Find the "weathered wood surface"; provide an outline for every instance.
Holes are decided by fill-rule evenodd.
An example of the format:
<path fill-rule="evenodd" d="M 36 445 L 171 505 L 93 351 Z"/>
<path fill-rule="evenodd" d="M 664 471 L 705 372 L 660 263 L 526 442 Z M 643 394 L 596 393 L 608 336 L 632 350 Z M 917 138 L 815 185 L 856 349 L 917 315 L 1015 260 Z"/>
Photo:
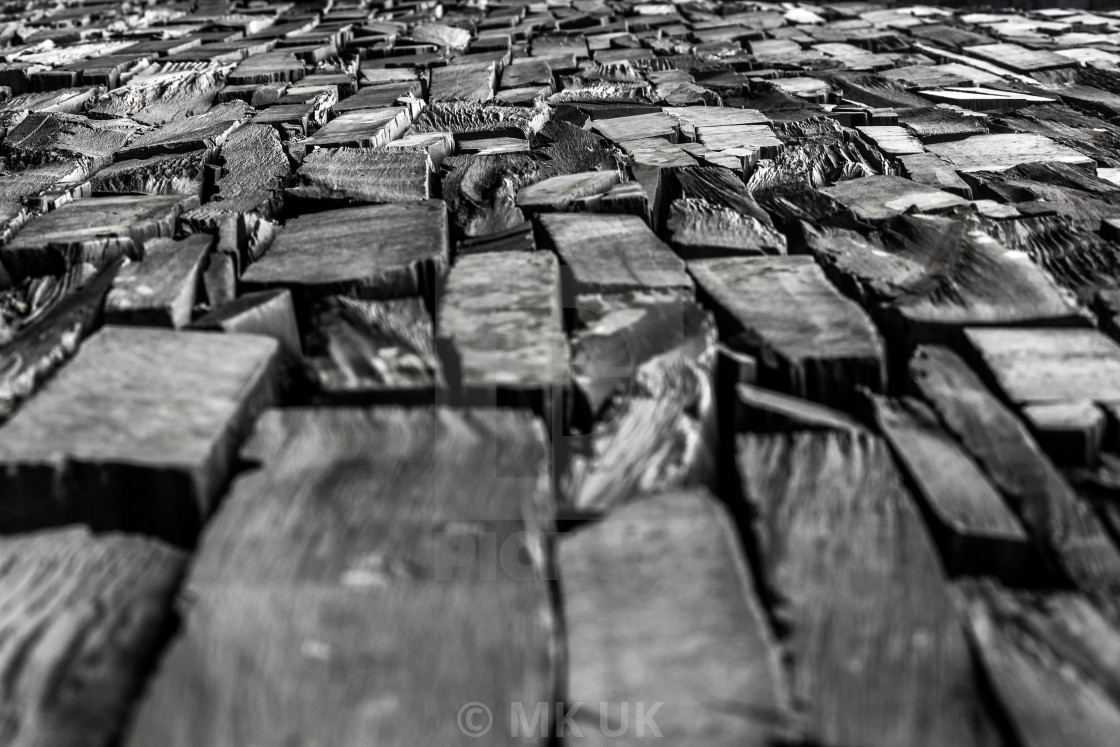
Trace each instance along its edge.
<path fill-rule="evenodd" d="M 983 468 L 1028 529 L 1063 573 L 1085 592 L 1114 594 L 1120 579 L 1120 554 L 1093 508 L 1079 498 L 1041 450 L 1022 421 L 995 396 L 965 362 L 946 348 L 929 346 L 919 348 L 910 362 L 910 376 L 915 387 L 937 412 L 941 421 Z"/>
<path fill-rule="evenodd" d="M 1076 326 L 1082 322 L 1077 310 L 1068 298 L 1024 252 L 1010 251 L 979 228 L 957 219 L 909 214 L 886 221 L 877 235 L 868 237 L 850 229 L 803 226 L 805 245 L 840 289 L 857 299 L 888 328 L 892 340 L 910 343 L 943 340 L 967 325 L 1047 324 Z"/>
<path fill-rule="evenodd" d="M 436 349 L 432 319 L 420 297 L 378 301 L 365 301 L 342 296 L 332 296 L 317 305 L 307 348 L 309 374 L 318 396 L 328 401 L 355 401 L 412 403 L 433 402 L 445 394 L 446 385 Z"/>
<path fill-rule="evenodd" d="M 449 274 L 438 304 L 436 331 L 449 381 L 468 402 L 519 402 L 551 410 L 555 399 L 564 397 L 570 383 L 570 352 L 563 330 L 559 265 L 554 257 L 545 253 L 477 253 L 459 258 Z"/>
<path fill-rule="evenodd" d="M 107 327 L 86 341 L 73 361 L 56 374 L 47 385 L 0 428 L 0 462 L 3 466 L 0 531 L 13 532 L 78 521 L 100 528 L 148 531 L 180 543 L 189 543 L 231 475 L 237 443 L 257 411 L 274 401 L 277 343 L 264 337 L 177 332 L 143 328 Z"/>
<path fill-rule="evenodd" d="M 769 257 L 699 260 L 689 264 L 689 270 L 699 283 L 699 297 L 715 306 L 723 337 L 736 347 L 760 358 L 760 383 L 809 399 L 850 408 L 855 391 L 863 385 L 877 392 L 885 387 L 887 375 L 882 341 L 868 316 L 829 284 L 818 266 L 808 257 Z"/>
<path fill-rule="evenodd" d="M 976 11 L 890 3 L 427 2 L 33 0 L 0 8 L 0 453 L 0 554 L 26 530 L 67 522 L 160 535 L 191 546 L 206 515 L 223 504 L 180 598 L 186 627 L 160 670 L 115 654 L 86 667 L 57 632 L 0 642 L 5 661 L 76 662 L 95 684 L 117 664 L 136 677 L 106 708 L 85 684 L 73 700 L 96 710 L 91 737 L 67 731 L 64 745 L 460 744 L 459 709 L 474 700 L 493 708 L 489 743 L 512 744 L 510 700 L 527 709 L 575 697 L 564 654 L 622 684 L 627 671 L 674 686 L 651 666 L 682 672 L 659 724 L 670 741 L 852 746 L 1094 743 L 1115 705 L 1107 624 L 1120 621 L 1120 388 L 1120 34 L 1120 22 L 1107 8 Z M 696 533 L 604 539 L 612 574 L 666 590 L 651 597 L 624 583 L 593 599 L 603 612 L 564 633 L 564 593 L 590 594 L 551 576 L 555 550 L 661 505 L 705 488 L 731 508 L 757 580 L 761 610 L 740 606 L 735 540 L 695 551 Z M 498 563 L 457 551 L 516 534 L 525 522 L 454 515 L 462 489 L 479 505 L 557 493 L 559 538 L 542 522 L 512 546 L 534 581 L 514 589 Z M 758 611 L 777 635 L 778 679 L 793 685 L 779 717 L 734 702 L 733 638 L 759 630 Z M 38 701 L 0 677 L 0 743 L 35 745 Z M 977 576 L 994 575 L 1018 589 L 952 607 L 940 569 L 953 575 L 966 602 Z M 573 745 L 579 739 L 549 706 L 530 742 Z M 248 450 L 235 448 L 270 391 L 283 409 Z M 728 646 L 689 650 L 717 610 Z M 431 581 L 447 533 L 456 536 L 450 580 Z M 668 525 L 723 527 L 720 516 L 699 510 Z M 737 472 L 735 438 L 756 443 L 752 469 Z M 690 625 L 656 611 L 684 599 Z M 593 706 L 575 721 L 605 739 Z M 46 622 L 81 632 L 66 609 Z M 673 592 L 688 568 L 705 578 Z M 153 684 L 139 710 L 135 683 Z M 15 593 L 55 589 L 30 580 Z"/>
<path fill-rule="evenodd" d="M 127 744 L 179 746 L 239 742 L 272 743 L 296 732 L 308 739 L 351 745 L 400 740 L 418 743 L 452 743 L 464 738 L 455 718 L 462 705 L 481 701 L 495 716 L 492 744 L 547 744 L 547 737 L 509 734 L 509 703 L 554 702 L 558 622 L 549 604 L 546 561 L 541 549 L 553 515 L 544 429 L 529 416 L 517 412 L 335 408 L 273 410 L 262 416 L 243 454 L 262 466 L 238 481 L 202 541 L 185 585 L 193 600 L 182 629 L 142 699 Z M 477 548 L 489 538 L 515 561 L 499 566 Z M 450 638 L 458 643 L 435 653 Z"/>
<path fill-rule="evenodd" d="M 1019 742 L 1030 747 L 1067 744 L 1109 745 L 1120 725 L 1120 680 L 1116 679 L 1120 659 L 1120 631 L 1085 599 L 1066 593 L 1033 596 L 1014 592 L 991 583 L 966 584 L 962 590 L 971 638 L 998 699 Z"/>
<path fill-rule="evenodd" d="M 569 298 L 588 293 L 604 293 L 652 289 L 691 288 L 692 282 L 685 270 L 685 263 L 636 216 L 544 214 L 537 217 L 543 236 L 560 257 L 568 280 L 565 291 Z"/>
<path fill-rule="evenodd" d="M 351 294 L 361 298 L 389 298 L 432 294 L 438 278 L 444 274 L 449 254 L 445 206 L 440 199 L 410 204 L 362 206 L 309 214 L 290 220 L 275 238 L 264 257 L 249 267 L 242 276 L 242 287 L 251 291 L 285 286 L 291 290 L 299 308 L 315 298 L 338 293 Z"/>
<path fill-rule="evenodd" d="M 983 712 L 965 638 L 934 548 L 911 497 L 904 487 L 885 444 L 873 436 L 830 432 L 804 432 L 785 435 L 744 435 L 738 440 L 737 455 L 746 500 L 754 513 L 753 534 L 758 543 L 763 585 L 792 660 L 788 663 L 794 700 L 801 708 L 806 739 L 819 744 L 898 745 L 999 744 L 994 720 Z"/>
<path fill-rule="evenodd" d="M 92 535 L 87 529 L 71 528 L 6 537 L 0 545 L 0 601 L 5 612 L 0 630 L 6 640 L 21 643 L 0 658 L 6 684 L 5 702 L 0 711 L 0 740 L 14 747 L 66 747 L 77 744 L 112 745 L 125 725 L 133 701 L 172 625 L 171 603 L 185 562 L 185 554 L 152 540 L 121 534 Z"/>
<path fill-rule="evenodd" d="M 382 150 L 359 148 L 318 149 L 308 155 L 294 175 L 293 185 L 285 191 L 289 198 L 319 203 L 336 204 L 406 202 L 425 200 L 431 196 L 431 177 L 432 165 L 427 154 L 422 152 Z"/>
<path fill-rule="evenodd" d="M 11 240 L 0 247 L 0 261 L 14 278 L 59 274 L 71 263 L 88 262 L 95 265 L 103 265 L 121 256 L 141 258 L 145 241 L 153 238 L 174 236 L 181 211 L 197 206 L 199 198 L 182 195 L 128 196 L 103 197 L 74 201 L 41 216 L 27 225 Z"/>
<path fill-rule="evenodd" d="M 922 497 L 930 517 L 932 534 L 941 546 L 947 569 L 951 574 L 995 575 L 1012 580 L 1022 579 L 1030 570 L 1031 544 L 1020 522 L 975 463 L 939 425 L 936 414 L 921 402 L 906 397 L 896 400 L 876 396 L 871 403 L 874 420 L 910 477 L 916 494 Z"/>
<path fill-rule="evenodd" d="M 795 733 L 787 682 L 780 665 L 780 654 L 768 628 L 727 510 L 702 490 L 648 497 L 578 531 L 560 542 L 558 562 L 569 645 L 568 700 L 585 704 L 579 723 L 589 744 L 610 744 L 623 708 L 636 709 L 639 701 L 648 709 L 661 702 L 654 720 L 662 738 L 683 741 L 699 738 L 712 745 L 768 744 Z M 650 743 L 657 735 L 631 734 Z M 680 657 L 681 646 L 689 651 L 687 658 Z"/>
<path fill-rule="evenodd" d="M 184 240 L 156 239 L 147 242 L 143 261 L 130 263 L 117 274 L 105 303 L 105 318 L 107 323 L 181 328 L 190 322 L 203 263 L 211 248 L 212 237 L 203 234 L 192 236 Z"/>
<path fill-rule="evenodd" d="M 660 292 L 584 297 L 580 299 L 586 329 L 575 335 L 572 342 L 572 376 L 577 395 L 573 420 L 590 431 L 581 444 L 575 438 L 567 443 L 572 452 L 561 478 L 561 493 L 566 509 L 585 514 L 599 514 L 644 494 L 714 483 L 717 477 L 718 414 L 713 405 L 716 385 L 717 337 L 715 322 L 710 313 L 686 297 Z"/>

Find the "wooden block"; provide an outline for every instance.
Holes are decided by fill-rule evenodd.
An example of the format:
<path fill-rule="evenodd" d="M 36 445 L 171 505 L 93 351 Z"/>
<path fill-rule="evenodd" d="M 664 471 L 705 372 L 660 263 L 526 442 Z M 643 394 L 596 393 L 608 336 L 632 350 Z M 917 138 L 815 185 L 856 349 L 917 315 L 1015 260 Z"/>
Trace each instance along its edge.
<path fill-rule="evenodd" d="M 630 141 L 648 138 L 657 138 L 666 140 L 671 143 L 677 142 L 679 131 L 677 120 L 668 114 L 656 113 L 596 120 L 592 125 L 592 130 L 617 144 Z"/>
<path fill-rule="evenodd" d="M 37 165 L 43 162 L 63 158 L 90 158 L 99 165 L 107 164 L 142 127 L 134 122 L 119 119 L 95 120 L 76 115 L 57 113 L 31 113 L 17 125 L 9 130 L 4 140 L 3 149 L 10 162 L 26 165 Z"/>
<path fill-rule="evenodd" d="M 1024 133 L 1020 134 L 999 134 L 979 135 L 958 141 L 929 144 L 928 150 L 954 165 L 958 171 L 968 172 L 987 171 L 1002 171 L 1022 164 L 1046 161 L 1096 167 L 1093 160 L 1068 147 L 1059 144 L 1043 136 Z"/>
<path fill-rule="evenodd" d="M 973 192 L 966 182 L 959 177 L 953 167 L 933 153 L 921 152 L 909 155 L 903 155 L 898 159 L 908 178 L 917 183 L 970 200 Z"/>
<path fill-rule="evenodd" d="M 952 575 L 993 575 L 1009 581 L 1028 580 L 1031 574 L 1032 549 L 1029 537 L 1018 519 L 977 465 L 938 424 L 936 414 L 921 402 L 908 398 L 873 397 L 870 404 L 874 420 L 909 476 L 931 519 L 931 533 L 941 548 L 947 571 Z"/>
<path fill-rule="evenodd" d="M 689 263 L 689 270 L 699 286 L 699 298 L 717 310 L 722 337 L 738 350 L 760 358 L 759 384 L 845 409 L 857 389 L 865 386 L 875 392 L 884 389 L 887 376 L 883 344 L 872 322 L 860 308 L 839 294 L 826 280 L 822 271 L 808 256 L 704 259 Z"/>
<path fill-rule="evenodd" d="M 965 331 L 967 340 L 1007 398 L 1017 404 L 1090 400 L 1098 402 L 1120 402 L 1120 345 L 1095 329 L 993 329 L 971 328 Z"/>
<path fill-rule="evenodd" d="M 194 150 L 214 148 L 224 143 L 229 134 L 248 118 L 248 107 L 242 102 L 238 101 L 220 105 L 203 114 L 171 122 L 161 127 L 131 139 L 127 145 L 118 151 L 117 160 L 129 158 L 133 159 L 146 158 L 161 154 L 189 152 Z"/>
<path fill-rule="evenodd" d="M 882 440 L 868 436 L 833 432 L 806 432 L 787 435 L 743 435 L 738 439 L 738 464 L 758 546 L 763 588 L 774 601 L 788 656 L 792 683 L 804 720 L 804 739 L 815 744 L 905 745 L 998 745 L 995 722 L 983 708 L 965 637 L 930 538 Z"/>
<path fill-rule="evenodd" d="M 769 744 L 794 732 L 786 680 L 727 511 L 704 491 L 662 494 L 636 503 L 565 538 L 559 545 L 559 566 L 563 581 L 563 600 L 570 653 L 568 683 L 569 699 L 583 704 L 578 722 L 592 744 L 607 744 L 609 732 L 619 729 L 622 709 L 629 709 L 627 738 L 632 741 L 654 741 L 648 724 L 639 725 L 638 702 L 649 712 L 655 703 L 662 704 L 650 718 L 662 735 L 686 741 L 701 739 L 708 745 Z M 680 657 L 681 645 L 689 651 L 687 658 Z"/>
<path fill-rule="evenodd" d="M 866 428 L 858 421 L 843 412 L 803 399 L 747 383 L 736 383 L 734 388 L 733 417 L 734 432 L 739 433 L 747 431 L 813 431 L 818 430 L 848 432 L 865 432 Z"/>
<path fill-rule="evenodd" d="M 449 132 L 455 135 L 457 141 L 472 137 L 487 137 L 502 135 L 527 137 L 540 131 L 549 117 L 541 108 L 482 105 L 466 102 L 440 102 L 426 107 L 416 118 L 411 131 L 415 133 L 440 132 Z"/>
<path fill-rule="evenodd" d="M 962 597 L 970 636 L 983 668 L 1016 739 L 1026 747 L 1042 747 L 1046 745 L 1075 744 L 1091 747 L 1109 745 L 1120 724 L 1120 691 L 1115 668 L 1120 659 L 1120 635 L 1113 621 L 1108 619 L 1087 600 L 1077 595 L 1059 592 L 1043 595 L 1014 592 L 990 582 L 974 582 L 962 585 Z"/>
<path fill-rule="evenodd" d="M 58 298 L 35 309 L 33 316 L 15 325 L 4 325 L 5 339 L 0 345 L 0 423 L 13 413 L 20 402 L 29 396 L 63 363 L 68 360 L 98 320 L 104 299 L 123 260 L 118 259 L 88 278 L 84 266 L 73 267 L 53 285 L 59 289 Z"/>
<path fill-rule="evenodd" d="M 364 301 L 342 296 L 331 296 L 316 304 L 308 336 L 306 366 L 318 399 L 331 402 L 417 404 L 431 404 L 447 392 L 435 344 L 432 318 L 419 297 L 380 301 Z"/>
<path fill-rule="evenodd" d="M 693 357 L 712 359 L 716 338 L 715 323 L 710 314 L 693 301 L 674 293 L 660 293 L 647 302 L 630 295 L 618 297 L 614 304 L 610 296 L 592 296 L 601 310 L 596 319 L 574 336 L 572 343 L 572 376 L 586 417 L 595 418 L 616 396 L 623 397 L 636 393 L 634 379 L 644 364 L 659 356 L 682 350 Z M 586 308 L 588 297 L 581 297 L 581 305 Z"/>
<path fill-rule="evenodd" d="M 117 274 L 105 303 L 106 323 L 181 328 L 190 322 L 202 266 L 214 239 L 207 234 L 197 234 L 180 241 L 164 238 L 150 240 L 146 243 L 143 261 L 130 263 Z"/>
<path fill-rule="evenodd" d="M 470 42 L 472 34 L 469 30 L 443 24 L 431 23 L 422 23 L 413 27 L 409 33 L 411 38 L 417 41 L 428 42 L 460 51 L 465 50 Z"/>
<path fill-rule="evenodd" d="M 517 193 L 515 201 L 517 206 L 531 214 L 542 212 L 597 212 L 600 206 L 601 197 L 619 182 L 619 174 L 615 171 L 590 171 L 551 177 L 521 188 Z"/>
<path fill-rule="evenodd" d="M 1106 414 L 1092 401 L 1072 402 L 1046 403 L 1024 406 L 1022 413 L 1039 444 L 1053 460 L 1060 464 L 1092 467 L 1098 462 L 1108 424 Z"/>
<path fill-rule="evenodd" d="M 855 231 L 843 229 L 805 230 L 805 245 L 842 291 L 856 298 L 878 318 L 892 338 L 907 345 L 934 340 L 954 342 L 962 326 L 1012 324 L 1081 325 L 1078 311 L 1048 275 L 1022 252 L 1010 251 L 983 232 L 961 221 L 933 216 L 907 215 L 886 222 L 877 238 L 866 238 Z"/>
<path fill-rule="evenodd" d="M 573 419 L 589 436 L 567 443 L 572 453 L 559 480 L 566 510 L 579 515 L 599 515 L 644 495 L 711 483 L 716 477 L 718 423 L 714 392 L 717 360 L 717 331 L 712 316 L 684 294 L 660 291 L 603 296 L 581 296 L 578 302 L 589 327 L 573 339 L 573 376 L 578 395 Z M 593 306 L 595 319 L 591 320 L 587 311 Z"/>
<path fill-rule="evenodd" d="M 96 194 L 184 194 L 197 195 L 201 200 L 208 181 L 208 171 L 216 159 L 216 151 L 204 149 L 187 153 L 174 153 L 147 158 L 122 160 L 99 170 L 91 181 L 92 191 Z"/>
<path fill-rule="evenodd" d="M 281 185 L 290 176 L 290 164 L 279 139 L 271 128 L 261 125 L 249 124 L 239 128 L 229 136 L 222 150 L 222 175 L 216 182 L 216 194 L 210 201 L 184 215 L 184 222 L 199 230 L 213 230 L 231 217 L 254 213 L 261 219 L 273 218 L 281 201 Z M 244 218 L 248 223 L 248 233 L 252 234 L 252 219 Z"/>
<path fill-rule="evenodd" d="M 899 215 L 913 208 L 922 212 L 935 211 L 966 204 L 966 200 L 957 195 L 941 191 L 925 185 L 895 176 L 867 176 L 859 178 L 842 181 L 831 187 L 822 187 L 820 191 L 842 203 L 860 218 L 867 221 L 881 221 Z"/>
<path fill-rule="evenodd" d="M 281 82 L 294 82 L 303 78 L 307 71 L 303 62 L 287 51 L 278 51 L 252 55 L 242 61 L 229 75 L 226 80 L 228 85 L 267 84 Z"/>
<path fill-rule="evenodd" d="M 382 299 L 431 294 L 447 266 L 449 252 L 446 212 L 443 200 L 429 200 L 419 203 L 364 206 L 304 215 L 290 220 L 274 240 L 263 258 L 249 267 L 242 275 L 242 289 L 251 291 L 285 287 L 292 291 L 298 313 L 302 319 L 312 299 L 333 294 L 345 294 L 364 299 Z M 315 252 L 308 251 L 309 246 L 318 247 Z"/>
<path fill-rule="evenodd" d="M 298 358 L 302 353 L 300 338 L 291 293 L 286 288 L 255 293 L 247 293 L 223 302 L 210 298 L 211 310 L 191 324 L 191 329 L 218 331 L 235 334 L 247 334 L 271 337 L 278 341 L 282 353 L 292 359 Z M 226 255 L 218 253 L 210 256 L 212 262 Z"/>
<path fill-rule="evenodd" d="M 381 108 L 398 106 L 402 105 L 402 100 L 410 98 L 422 98 L 422 84 L 418 81 L 414 80 L 409 82 L 390 84 L 365 86 L 356 93 L 339 102 L 332 107 L 337 112 L 344 112 L 359 109 Z"/>
<path fill-rule="evenodd" d="M 544 237 L 560 257 L 565 269 L 565 295 L 570 298 L 583 293 L 609 293 L 633 290 L 663 288 L 690 288 L 693 284 L 685 270 L 685 263 L 651 231 L 644 221 L 632 215 L 602 215 L 541 214 L 537 219 Z"/>
<path fill-rule="evenodd" d="M 487 63 L 457 64 L 434 68 L 431 72 L 431 80 L 429 90 L 429 100 L 434 103 L 459 101 L 483 104 L 493 98 L 497 83 L 498 69 L 496 63 L 492 61 Z"/>
<path fill-rule="evenodd" d="M 407 109 L 400 107 L 391 107 L 382 109 L 364 109 L 347 112 L 326 124 L 313 135 L 289 147 L 294 156 L 301 157 L 317 148 L 337 148 L 341 147 L 368 148 L 379 147 L 400 136 L 409 125 L 410 119 Z"/>
<path fill-rule="evenodd" d="M 223 74 L 227 67 L 207 62 L 201 65 L 186 65 L 186 69 L 174 63 L 152 66 L 135 75 L 122 87 L 107 91 L 98 89 L 87 105 L 89 115 L 95 117 L 126 117 L 142 124 L 160 126 L 204 113 L 212 107 L 222 86 Z"/>
<path fill-rule="evenodd" d="M 910 362 L 910 378 L 916 388 L 937 412 L 945 426 L 961 443 L 997 486 L 1030 533 L 1047 551 L 1057 568 L 1081 590 L 1113 595 L 1120 586 L 1120 554 L 1092 507 L 1080 499 L 1044 455 L 1023 423 L 985 387 L 978 376 L 958 357 L 946 348 L 927 346 L 919 348 Z"/>
<path fill-rule="evenodd" d="M 413 151 L 388 151 L 363 148 L 334 148 L 317 150 L 308 154 L 294 176 L 293 185 L 285 191 L 290 199 L 328 204 L 410 202 L 429 199 L 431 192 L 431 164 L 426 153 Z"/>
<path fill-rule="evenodd" d="M 69 262 L 79 261 L 102 265 L 122 255 L 138 258 L 142 255 L 144 243 L 150 239 L 174 234 L 181 210 L 195 207 L 198 199 L 182 195 L 163 195 L 159 196 L 117 196 L 77 200 L 41 216 L 31 222 L 0 250 L 0 259 L 14 278 L 62 273 Z"/>
<path fill-rule="evenodd" d="M 872 141 L 878 149 L 886 155 L 893 157 L 921 154 L 925 152 L 921 142 L 904 128 L 897 126 L 861 126 L 856 128 L 861 134 Z"/>
<path fill-rule="evenodd" d="M 273 401 L 277 344 L 270 339 L 244 335 L 225 336 L 134 327 L 107 327 L 88 339 L 72 362 L 60 370 L 43 389 L 0 428 L 0 462 L 4 467 L 0 522 L 7 533 L 72 522 L 86 523 L 96 530 L 117 529 L 150 533 L 181 545 L 191 542 L 231 473 L 235 446 L 259 408 Z"/>
<path fill-rule="evenodd" d="M 455 150 L 454 136 L 450 133 L 410 133 L 385 145 L 385 151 L 394 152 L 400 151 L 425 153 L 429 163 L 434 173 L 440 171 L 445 160 L 453 155 Z"/>
<path fill-rule="evenodd" d="M 487 410 L 318 408 L 274 410 L 264 415 L 243 456 L 262 465 L 258 473 L 238 481 L 201 545 L 185 588 L 194 601 L 183 627 L 138 706 L 126 745 L 273 744 L 296 732 L 307 740 L 353 747 L 402 739 L 415 744 L 452 744 L 463 737 L 455 715 L 466 703 L 485 703 L 494 716 L 492 739 L 545 747 L 548 737 L 510 734 L 510 703 L 554 703 L 560 626 L 550 602 L 543 542 L 554 512 L 548 486 L 548 451 L 543 427 L 524 413 Z M 511 560 L 500 564 L 486 555 L 483 543 L 492 542 Z M 294 675 L 299 687 L 276 687 Z M 307 486 L 314 486 L 315 501 L 307 501 Z"/>
<path fill-rule="evenodd" d="M 784 254 L 786 250 L 786 237 L 775 229 L 769 215 L 752 198 L 741 181 L 726 169 L 715 167 L 686 167 L 675 171 L 679 197 L 671 205 L 667 226 L 672 244 L 677 253 L 687 260 L 741 254 Z"/>
<path fill-rule="evenodd" d="M 122 534 L 91 535 L 87 529 L 75 528 L 7 537 L 0 544 L 0 603 L 7 612 L 0 630 L 5 639 L 22 641 L 20 648 L 4 657 L 8 673 L 5 739 L 11 745 L 111 744 L 126 723 L 135 693 L 141 687 L 173 621 L 171 607 L 185 561 L 184 554 L 155 541 Z"/>
<path fill-rule="evenodd" d="M 1020 73 L 1029 73 L 1039 71 L 1071 67 L 1077 63 L 1068 58 L 1047 51 L 1030 49 L 1014 44 L 998 43 L 962 47 L 965 53 L 1010 69 Z"/>
<path fill-rule="evenodd" d="M 914 65 L 879 71 L 878 75 L 884 78 L 896 81 L 915 88 L 931 88 L 955 86 L 968 87 L 1002 82 L 1002 78 L 989 72 L 960 63 L 948 63 L 937 65 Z"/>
<path fill-rule="evenodd" d="M 472 254 L 459 258 L 449 274 L 437 309 L 436 332 L 449 382 L 469 402 L 514 402 L 548 408 L 569 389 L 569 349 L 564 335 L 560 289 L 560 269 L 555 258 L 547 253 L 500 252 Z"/>

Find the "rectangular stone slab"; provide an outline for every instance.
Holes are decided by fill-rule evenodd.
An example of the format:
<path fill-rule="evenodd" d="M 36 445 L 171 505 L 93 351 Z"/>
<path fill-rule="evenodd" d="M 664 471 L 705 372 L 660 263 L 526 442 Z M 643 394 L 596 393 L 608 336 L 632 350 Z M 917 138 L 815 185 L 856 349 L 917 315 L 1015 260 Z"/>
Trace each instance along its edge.
<path fill-rule="evenodd" d="M 655 734 L 639 734 L 638 702 L 642 702 L 661 736 L 668 742 L 686 744 L 701 740 L 706 745 L 765 745 L 791 732 L 788 686 L 732 522 L 725 508 L 703 490 L 645 497 L 565 537 L 559 544 L 558 560 L 569 649 L 568 702 L 583 704 L 577 716 L 584 742 L 593 745 L 611 745 L 610 728 L 619 728 L 622 709 L 628 709 L 628 739 L 653 744 Z"/>
<path fill-rule="evenodd" d="M 185 585 L 193 601 L 183 627 L 138 706 L 133 728 L 123 743 L 132 747 L 281 743 L 295 733 L 309 743 L 362 747 L 374 744 L 457 744 L 464 738 L 456 716 L 473 701 L 489 707 L 494 720 L 487 744 L 545 746 L 546 737 L 510 734 L 510 703 L 554 702 L 557 671 L 558 623 L 550 603 L 543 541 L 553 519 L 545 429 L 526 413 L 497 410 L 293 408 L 266 412 L 242 455 L 262 467 L 238 480 L 204 537 Z"/>
<path fill-rule="evenodd" d="M 247 269 L 242 277 L 242 288 L 249 291 L 280 287 L 291 288 L 300 314 L 309 300 L 331 294 L 350 294 L 356 297 L 378 299 L 430 294 L 448 264 L 448 232 L 445 206 L 442 200 L 428 200 L 423 202 L 364 206 L 307 214 L 289 220 L 262 258 Z"/>
<path fill-rule="evenodd" d="M 71 522 L 85 522 L 96 528 L 149 532 L 180 543 L 190 542 L 231 472 L 233 454 L 257 410 L 273 401 L 278 344 L 267 337 L 170 331 L 152 328 L 109 326 L 89 338 L 72 361 L 62 369 L 0 429 L 0 527 L 6 533 Z"/>
<path fill-rule="evenodd" d="M 723 339 L 736 349 L 760 357 L 759 383 L 812 400 L 843 408 L 852 404 L 855 391 L 863 385 L 877 392 L 885 387 L 887 373 L 883 343 L 871 319 L 853 302 L 845 298 L 828 282 L 818 265 L 808 256 L 742 257 L 692 261 L 688 268 L 698 282 L 698 295 L 716 310 Z"/>
<path fill-rule="evenodd" d="M 0 638 L 21 643 L 0 652 L 0 667 L 5 673 L 5 700 L 1 710 L 3 743 L 12 747 L 70 747 L 77 745 L 108 747 L 126 722 L 135 690 L 142 685 L 151 659 L 157 654 L 173 617 L 171 607 L 185 561 L 184 554 L 156 541 L 123 534 L 93 535 L 82 527 L 5 537 L 0 545 Z"/>

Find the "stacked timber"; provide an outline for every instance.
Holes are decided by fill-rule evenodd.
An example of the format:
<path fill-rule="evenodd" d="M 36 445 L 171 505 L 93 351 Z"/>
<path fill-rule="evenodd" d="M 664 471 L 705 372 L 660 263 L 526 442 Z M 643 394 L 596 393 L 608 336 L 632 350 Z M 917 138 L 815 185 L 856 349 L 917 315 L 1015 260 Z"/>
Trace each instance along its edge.
<path fill-rule="evenodd" d="M 0 5 L 0 745 L 19 747 L 186 747 L 630 744 L 851 747 L 1113 747 L 1120 720 L 1120 13 L 1092 0 L 1078 8 L 952 9 L 892 2 L 317 0 L 24 0 Z"/>

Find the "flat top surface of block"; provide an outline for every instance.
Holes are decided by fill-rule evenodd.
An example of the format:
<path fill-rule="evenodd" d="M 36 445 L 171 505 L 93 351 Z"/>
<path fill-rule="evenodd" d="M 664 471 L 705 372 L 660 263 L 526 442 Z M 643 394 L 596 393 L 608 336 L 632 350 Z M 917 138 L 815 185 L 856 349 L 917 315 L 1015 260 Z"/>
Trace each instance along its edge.
<path fill-rule="evenodd" d="M 271 338 L 108 326 L 87 340 L 72 361 L 62 369 L 0 429 L 0 463 L 25 462 L 51 462 L 64 458 L 191 466 L 204 463 L 247 396 L 272 363 L 279 345 Z"/>

